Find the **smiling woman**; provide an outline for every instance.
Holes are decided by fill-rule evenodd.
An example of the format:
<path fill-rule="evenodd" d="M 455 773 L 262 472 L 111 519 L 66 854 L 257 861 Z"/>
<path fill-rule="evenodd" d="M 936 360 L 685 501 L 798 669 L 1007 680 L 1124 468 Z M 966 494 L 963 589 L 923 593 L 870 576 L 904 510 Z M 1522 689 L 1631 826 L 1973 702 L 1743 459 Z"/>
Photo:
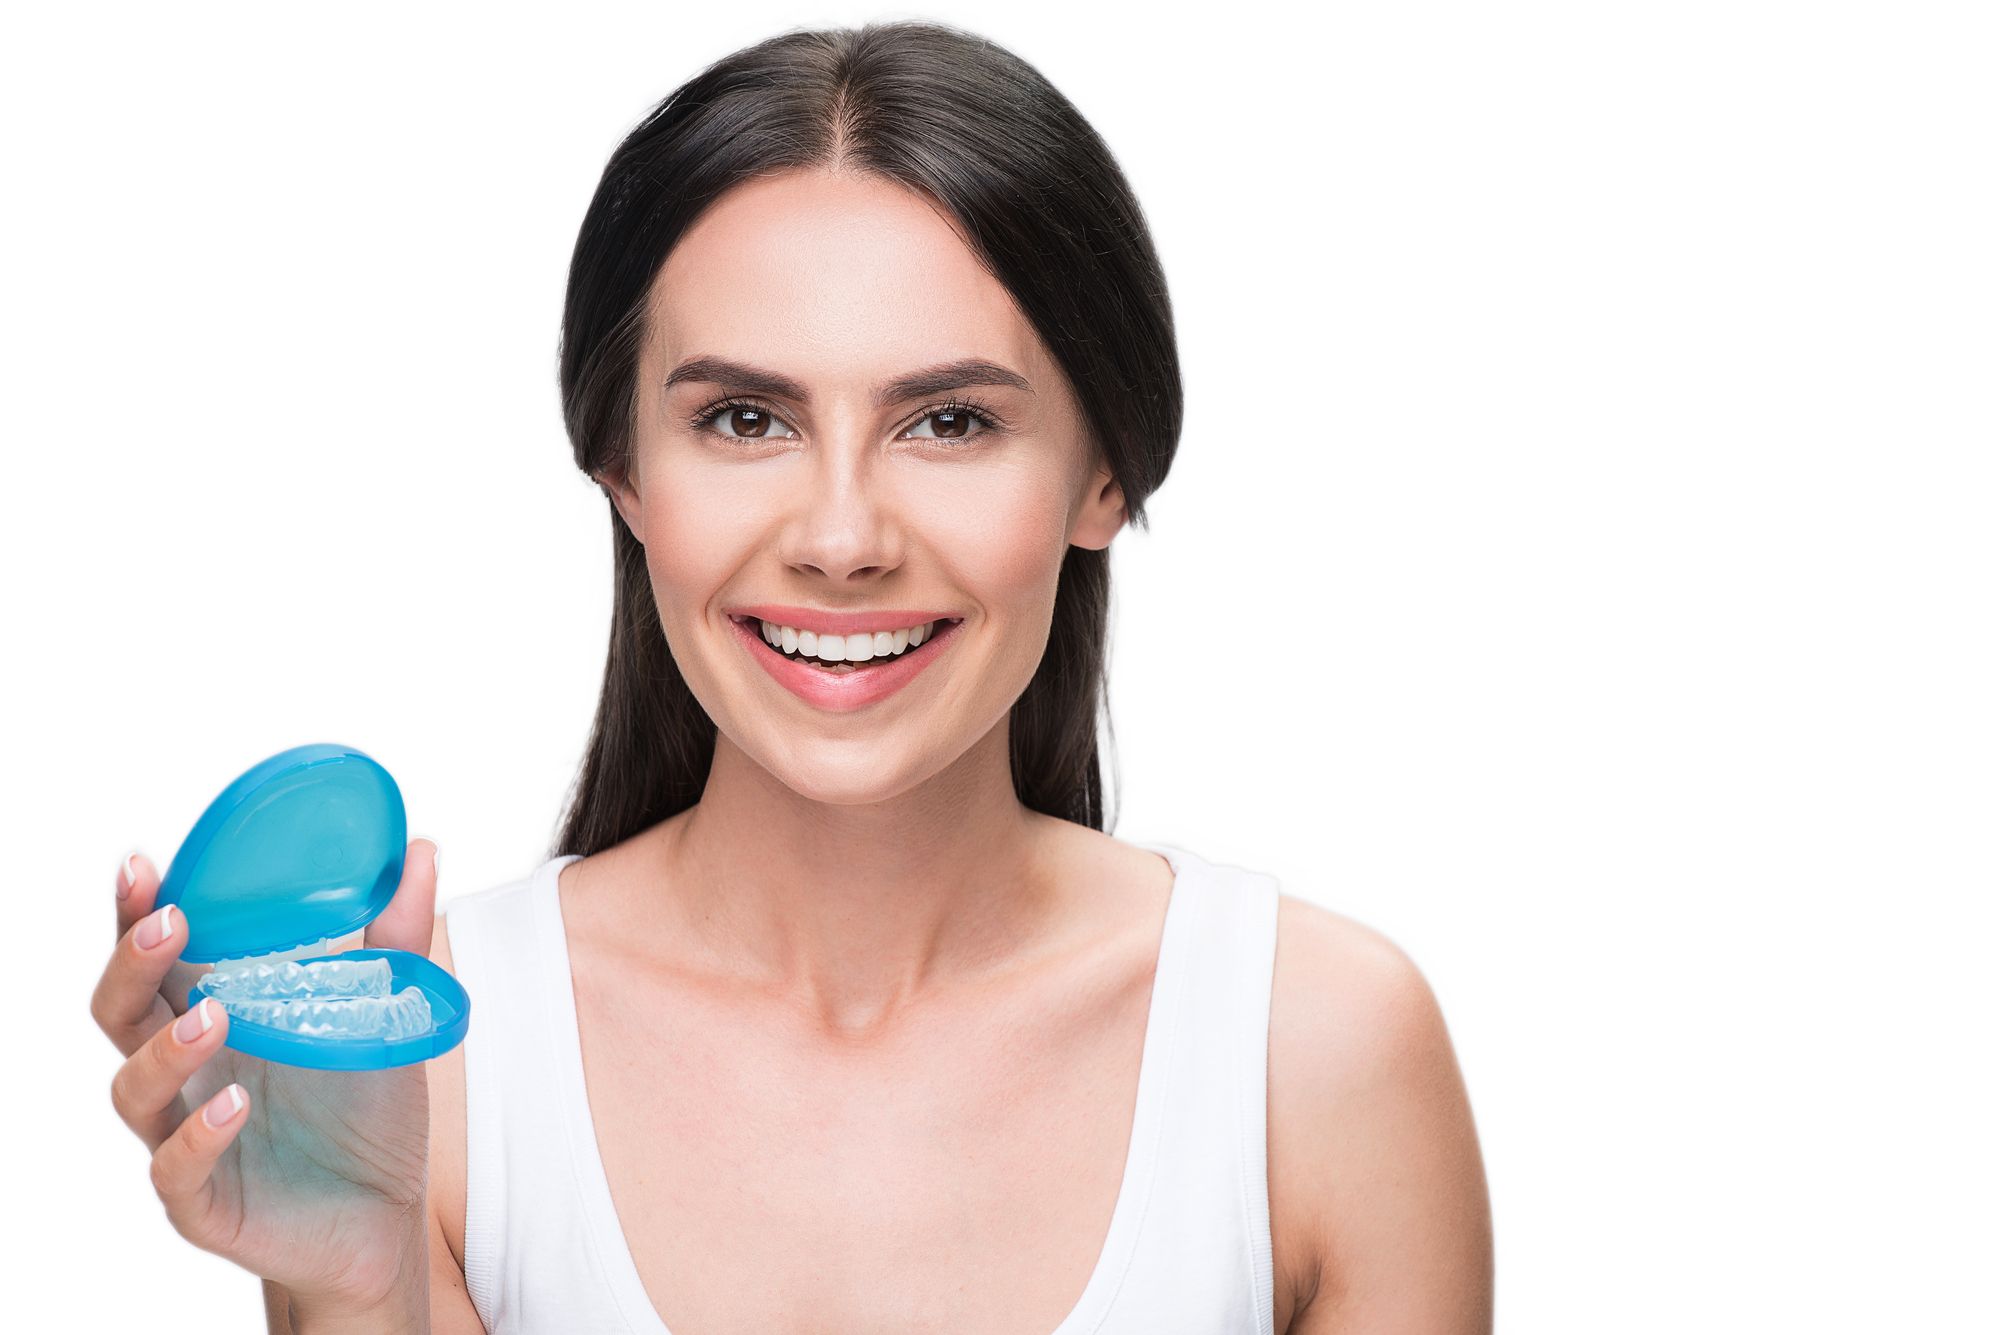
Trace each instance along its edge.
<path fill-rule="evenodd" d="M 453 908 L 452 944 L 473 974 L 572 967 L 589 1092 L 568 1104 L 603 1152 L 596 1237 L 618 1261 L 601 1287 L 564 1273 L 565 1216 L 488 1218 L 478 1202 L 532 1182 L 561 1193 L 491 1125 L 471 1138 L 464 1260 L 488 1329 L 531 1329 L 603 1301 L 641 1330 L 813 1329 L 943 1328 L 1023 1333 L 1482 1328 L 1491 1284 L 1484 1183 L 1457 1067 L 1428 989 L 1402 953 L 1364 927 L 1279 893 L 1267 877 L 1109 838 L 1098 773 L 1112 541 L 1166 477 L 1178 444 L 1183 396 L 1166 283 L 1138 205 L 1109 150 L 1066 98 L 1012 53 L 954 28 L 910 23 L 782 36 L 728 57 L 665 100 L 615 151 L 584 222 L 571 270 L 560 377 L 575 459 L 612 501 L 615 617 L 597 721 L 551 871 Z M 499 1060 L 467 1089 L 518 1127 L 546 1121 L 535 1068 Z M 540 917 L 564 949 L 538 957 L 497 925 L 519 900 L 560 904 Z M 818 1093 L 780 1114 L 754 1068 Z M 713 1097 L 659 1096 L 698 1068 Z M 853 1245 L 852 1216 L 866 1199 L 876 1246 Z M 610 1054 L 658 1043 L 641 1076 Z M 659 1143 L 714 1144 L 720 1157 L 659 1150 Z M 669 944 L 631 955 L 635 926 Z M 620 966 L 648 980 L 636 1011 Z M 1200 954 L 1183 959 L 1178 934 L 1199 930 Z M 1143 1229 L 1131 1199 L 1151 1182 Z"/>
<path fill-rule="evenodd" d="M 274 1321 L 339 1322 L 471 1332 L 948 1330 L 965 1335 L 1322 1335 L 1337 1330 L 1472 1332 L 1488 1326 L 1490 1245 L 1479 1149 L 1449 1040 L 1425 980 L 1390 942 L 1247 869 L 1109 836 L 1099 774 L 1112 542 L 1164 481 L 1178 445 L 1183 397 L 1166 284 L 1136 200 L 1097 133 L 1034 68 L 989 41 L 933 23 L 782 34 L 717 62 L 670 95 L 617 147 L 582 220 L 563 312 L 559 384 L 574 461 L 607 497 L 616 595 L 597 717 L 556 848 L 528 876 L 453 900 L 430 945 L 475 1000 L 466 1041 L 428 1066 L 428 1160 L 393 1174 L 385 1206 L 367 1147 L 313 1145 L 307 1159 L 375 1204 L 360 1223 L 259 1206 L 225 1230 L 241 1256 L 291 1255 L 274 1238 L 355 1235 L 270 1295 Z M 322 1090 L 263 1086 L 199 1144 L 211 1156 L 245 1123 L 243 1164 L 264 1164 L 265 1107 L 337 1108 Z M 419 875 L 384 919 L 426 922 L 435 874 Z M 385 1118 L 393 1132 L 422 1101 L 406 1085 Z M 156 882 L 143 868 L 128 900 L 143 913 Z"/>

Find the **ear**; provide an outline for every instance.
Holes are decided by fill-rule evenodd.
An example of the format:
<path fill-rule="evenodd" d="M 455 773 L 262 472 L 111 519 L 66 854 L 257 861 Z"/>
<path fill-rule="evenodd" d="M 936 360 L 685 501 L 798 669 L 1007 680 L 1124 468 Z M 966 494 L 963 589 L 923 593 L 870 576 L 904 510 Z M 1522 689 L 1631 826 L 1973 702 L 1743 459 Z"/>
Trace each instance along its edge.
<path fill-rule="evenodd" d="M 1100 464 L 1089 479 L 1082 508 L 1074 525 L 1071 540 L 1072 545 L 1093 550 L 1106 548 L 1124 527 L 1127 517 L 1122 489 L 1115 479 L 1108 465 Z"/>
<path fill-rule="evenodd" d="M 614 468 L 590 475 L 610 500 L 633 537 L 643 545 L 642 509 L 637 490 Z"/>

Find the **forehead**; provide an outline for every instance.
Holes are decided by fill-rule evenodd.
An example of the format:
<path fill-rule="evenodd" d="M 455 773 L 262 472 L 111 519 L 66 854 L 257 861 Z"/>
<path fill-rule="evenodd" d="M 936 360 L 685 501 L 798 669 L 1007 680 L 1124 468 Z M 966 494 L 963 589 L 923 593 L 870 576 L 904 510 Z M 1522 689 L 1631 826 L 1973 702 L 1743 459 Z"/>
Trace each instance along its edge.
<path fill-rule="evenodd" d="M 939 205 L 895 183 L 859 172 L 803 169 L 749 181 L 726 192 L 687 231 L 669 256 L 649 293 L 650 352 L 671 364 L 694 354 L 735 358 L 785 371 L 809 382 L 869 379 L 959 357 L 984 356 L 1039 381 L 1043 364 L 1038 340 L 1003 285 L 985 270 Z"/>

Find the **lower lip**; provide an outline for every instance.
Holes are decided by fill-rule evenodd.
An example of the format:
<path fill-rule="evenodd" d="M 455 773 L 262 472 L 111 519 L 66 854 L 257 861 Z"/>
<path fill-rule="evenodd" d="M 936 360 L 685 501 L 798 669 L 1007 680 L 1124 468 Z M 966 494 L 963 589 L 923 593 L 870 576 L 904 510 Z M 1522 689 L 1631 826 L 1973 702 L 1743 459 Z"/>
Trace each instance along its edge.
<path fill-rule="evenodd" d="M 772 677 L 796 695 L 820 709 L 837 712 L 857 710 L 894 694 L 917 676 L 952 643 L 963 621 L 945 623 L 919 646 L 882 665 L 839 673 L 827 672 L 787 658 L 773 650 L 763 638 L 754 618 L 748 621 L 729 620 L 747 650 Z"/>

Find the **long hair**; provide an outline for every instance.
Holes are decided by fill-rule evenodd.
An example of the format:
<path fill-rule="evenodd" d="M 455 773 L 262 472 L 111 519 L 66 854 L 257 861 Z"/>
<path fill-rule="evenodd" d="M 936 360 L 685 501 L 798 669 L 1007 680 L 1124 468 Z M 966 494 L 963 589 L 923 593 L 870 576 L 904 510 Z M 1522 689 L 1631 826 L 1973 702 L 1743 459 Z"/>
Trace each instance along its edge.
<path fill-rule="evenodd" d="M 579 230 L 567 280 L 558 368 L 564 419 L 578 467 L 591 477 L 629 478 L 638 358 L 650 285 L 681 236 L 730 187 L 759 175 L 808 166 L 865 170 L 931 197 L 959 223 L 983 265 L 1004 285 L 1063 371 L 1097 449 L 1124 493 L 1128 522 L 1146 530 L 1145 501 L 1166 478 L 1182 428 L 1183 396 L 1166 282 L 1137 202 L 1107 147 L 1074 106 L 1028 63 L 991 41 L 941 23 L 906 21 L 820 31 L 791 30 L 719 59 L 666 97 L 621 142 L 607 164 Z M 614 544 L 614 609 L 599 706 L 553 854 L 598 852 L 680 812 L 699 800 L 714 752 L 717 729 L 680 676 L 660 623 L 642 548 L 606 497 Z M 1111 553 L 1070 546 L 1063 560 L 1046 654 L 1010 715 L 1010 758 L 1017 797 L 1028 808 L 1104 830 L 1096 720 L 1104 712 Z"/>

